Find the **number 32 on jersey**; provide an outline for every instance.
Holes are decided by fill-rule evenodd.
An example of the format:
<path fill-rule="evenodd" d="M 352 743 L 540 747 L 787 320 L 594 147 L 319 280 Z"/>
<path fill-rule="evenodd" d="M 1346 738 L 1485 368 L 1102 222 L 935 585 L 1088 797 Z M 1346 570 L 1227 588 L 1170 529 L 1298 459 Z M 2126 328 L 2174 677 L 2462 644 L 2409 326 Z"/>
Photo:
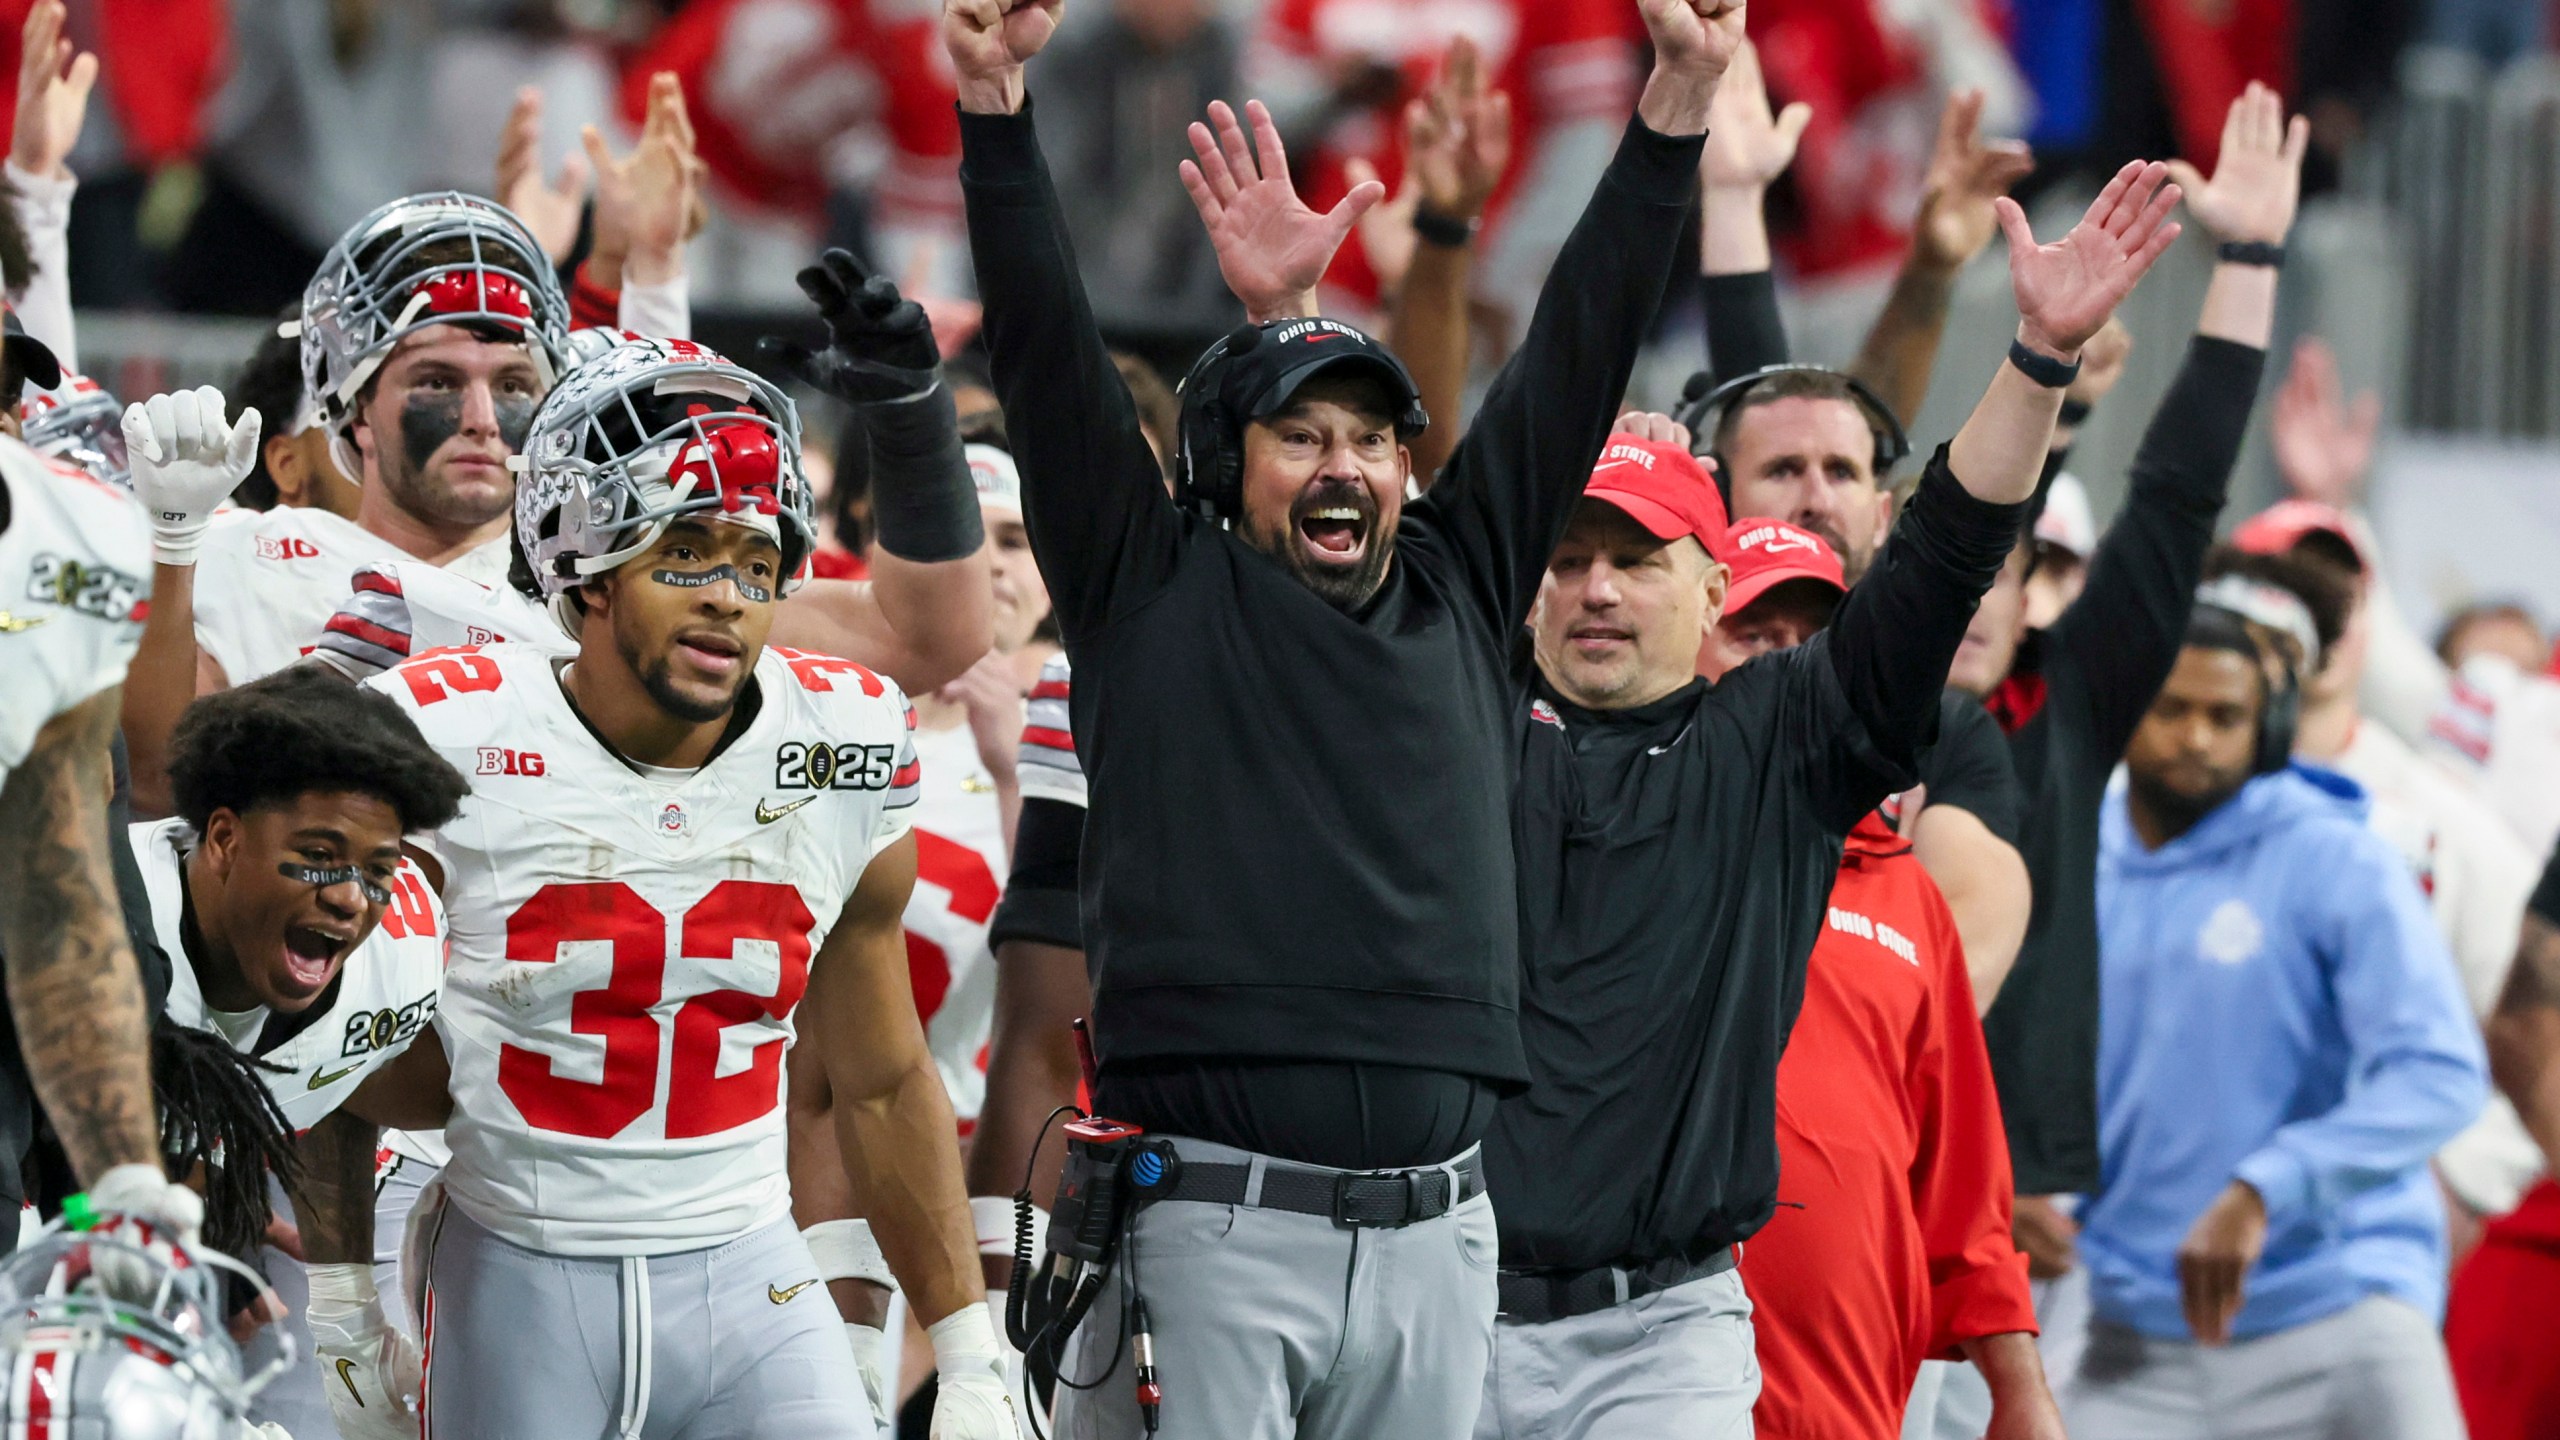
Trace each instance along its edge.
<path fill-rule="evenodd" d="M 604 988 L 579 991 L 571 1002 L 570 1031 L 603 1039 L 601 1078 L 590 1082 L 560 1075 L 551 1057 L 513 1044 L 500 1048 L 499 1086 L 529 1124 L 541 1130 L 610 1139 L 648 1114 L 656 1100 L 662 1051 L 669 1071 L 665 1133 L 670 1140 L 711 1136 L 764 1118 L 778 1106 L 784 1039 L 779 1035 L 754 1047 L 747 1067 L 731 1075 L 718 1074 L 724 1030 L 759 1020 L 779 1025 L 803 997 L 813 952 L 814 918 L 795 886 L 734 878 L 719 882 L 678 916 L 668 916 L 629 886 L 617 881 L 547 884 L 535 892 L 507 923 L 506 958 L 517 962 L 556 963 L 562 946 L 584 941 L 610 945 L 610 976 Z M 662 1044 L 666 1024 L 654 1012 L 664 999 L 671 932 L 681 957 L 718 964 L 738 962 L 740 946 L 756 941 L 775 946 L 780 962 L 779 986 L 769 995 L 724 988 L 690 994 L 672 1015 L 673 1045 Z"/>

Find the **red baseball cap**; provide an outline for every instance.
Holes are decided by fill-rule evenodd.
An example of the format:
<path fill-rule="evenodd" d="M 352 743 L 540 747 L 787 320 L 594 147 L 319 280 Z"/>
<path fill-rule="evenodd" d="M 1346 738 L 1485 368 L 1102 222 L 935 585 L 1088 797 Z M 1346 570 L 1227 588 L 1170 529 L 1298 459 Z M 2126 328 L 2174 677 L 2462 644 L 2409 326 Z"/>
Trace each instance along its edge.
<path fill-rule="evenodd" d="M 1613 505 L 1661 540 L 1695 537 L 1711 556 L 1720 559 L 1728 518 L 1723 500 L 1702 462 L 1681 447 L 1621 433 L 1612 434 L 1589 479 L 1584 495 Z"/>
<path fill-rule="evenodd" d="M 2236 548 L 2251 554 L 2280 555 L 2290 551 L 2306 537 L 2317 532 L 2335 535 L 2353 552 L 2361 568 L 2370 573 L 2373 567 L 2347 514 L 2336 507 L 2317 501 L 2287 498 L 2243 522 L 2232 534 L 2231 541 Z"/>
<path fill-rule="evenodd" d="M 1729 616 L 1742 611 L 1774 587 L 1789 580 L 1813 579 L 1845 593 L 1846 587 L 1841 559 L 1821 537 L 1788 523 L 1768 518 L 1749 518 L 1732 524 L 1722 545 L 1722 558 L 1732 571 L 1723 613 Z"/>

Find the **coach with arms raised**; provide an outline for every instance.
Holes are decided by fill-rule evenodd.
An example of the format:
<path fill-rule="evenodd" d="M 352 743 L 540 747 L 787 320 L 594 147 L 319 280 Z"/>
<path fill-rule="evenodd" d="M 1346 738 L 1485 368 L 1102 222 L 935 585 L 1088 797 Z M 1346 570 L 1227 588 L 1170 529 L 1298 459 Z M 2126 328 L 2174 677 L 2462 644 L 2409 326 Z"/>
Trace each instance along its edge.
<path fill-rule="evenodd" d="M 945 37 L 960 80 L 964 187 L 993 371 L 1024 478 L 1026 517 L 1076 671 L 1072 723 L 1092 790 L 1081 885 L 1104 1113 L 1180 1139 L 1181 1187 L 1135 1222 L 1169 1437 L 1465 1436 L 1491 1347 L 1497 1239 L 1475 1147 L 1499 1095 L 1526 1079 L 1516 1011 L 1519 963 L 1508 818 L 1514 701 L 1504 658 L 1611 424 L 1637 348 L 1673 268 L 1712 93 L 1743 31 L 1742 6 L 1710 0 L 1641 0 L 1656 59 L 1636 117 L 1554 270 L 1555 285 L 1432 496 L 1407 506 L 1407 440 L 1427 423 L 1404 368 L 1358 331 L 1321 320 L 1272 321 L 1228 335 L 1188 381 L 1181 494 L 1169 501 L 1130 400 L 1092 323 L 1026 104 L 1023 67 L 1059 23 L 1055 1 L 946 0 Z M 1142 1424 L 1126 1375 L 1062 1395 L 1062 1434 L 1137 1435 Z M 1067 1361 L 1080 1382 L 1110 1363 L 1120 1299 L 1106 1290 Z M 1328 251 L 1379 190 L 1371 185 L 1326 218 L 1290 206 L 1273 218 Z M 1220 112 L 1230 155 L 1243 168 L 1244 134 Z M 1278 143 L 1257 111 L 1267 170 Z"/>

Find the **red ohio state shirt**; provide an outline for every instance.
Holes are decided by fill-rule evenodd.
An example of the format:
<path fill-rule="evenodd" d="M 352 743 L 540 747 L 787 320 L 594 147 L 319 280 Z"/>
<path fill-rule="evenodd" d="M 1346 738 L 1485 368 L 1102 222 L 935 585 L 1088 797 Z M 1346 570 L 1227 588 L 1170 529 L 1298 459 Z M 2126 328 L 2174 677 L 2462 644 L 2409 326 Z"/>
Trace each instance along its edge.
<path fill-rule="evenodd" d="M 1770 1223 L 1744 1245 L 1740 1268 L 1751 1297 L 1764 1384 L 1754 1423 L 1763 1440 L 1894 1440 L 1922 1359 L 1959 1359 L 1961 1340 L 2036 1328 L 2024 1256 L 2011 1241 L 2011 1176 L 1998 1103 L 1956 927 L 1941 894 L 1900 837 L 1871 816 L 1849 835 L 1824 928 L 1810 956 L 1804 1000 L 1778 1071 L 1779 1205 Z"/>

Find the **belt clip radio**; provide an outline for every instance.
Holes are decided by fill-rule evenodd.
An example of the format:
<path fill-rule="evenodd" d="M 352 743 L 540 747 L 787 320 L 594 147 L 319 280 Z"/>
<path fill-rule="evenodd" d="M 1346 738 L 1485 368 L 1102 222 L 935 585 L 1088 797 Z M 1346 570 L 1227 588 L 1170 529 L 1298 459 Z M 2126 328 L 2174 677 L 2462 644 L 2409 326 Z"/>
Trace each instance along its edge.
<path fill-rule="evenodd" d="M 1120 1254 L 1131 1221 L 1139 1210 L 1171 1193 L 1180 1177 L 1181 1161 L 1169 1140 L 1147 1138 L 1139 1126 L 1099 1117 L 1080 1117 L 1063 1126 L 1068 1148 L 1048 1230 L 1048 1253 L 1035 1273 L 1030 1252 L 1028 1190 L 1017 1196 L 1017 1234 L 1006 1323 L 1008 1337 L 1024 1356 L 1026 1376 L 1039 1390 L 1039 1409 L 1046 1410 L 1060 1382 L 1080 1390 L 1102 1382 L 1103 1375 L 1084 1383 L 1061 1376 L 1065 1345 L 1094 1303 Z M 1141 1394 L 1154 1387 L 1151 1339 L 1139 1324 Z M 1136 1282 L 1133 1248 L 1131 1286 Z"/>

